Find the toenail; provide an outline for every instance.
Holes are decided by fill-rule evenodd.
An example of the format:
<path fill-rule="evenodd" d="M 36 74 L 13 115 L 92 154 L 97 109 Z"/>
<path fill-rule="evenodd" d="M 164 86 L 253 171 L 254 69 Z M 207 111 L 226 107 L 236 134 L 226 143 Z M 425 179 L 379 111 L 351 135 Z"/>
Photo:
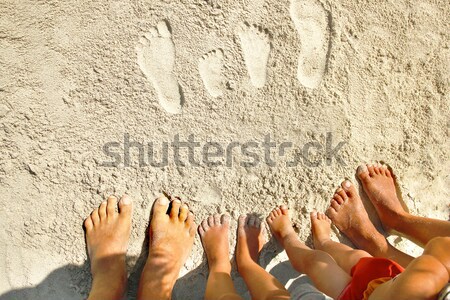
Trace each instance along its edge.
<path fill-rule="evenodd" d="M 129 197 L 126 195 L 124 195 L 122 199 L 122 203 L 126 205 L 131 204 L 131 200 L 130 197 Z"/>
<path fill-rule="evenodd" d="M 347 188 L 350 188 L 351 186 L 350 180 L 349 182 L 348 180 L 344 182 L 344 186 Z"/>
<path fill-rule="evenodd" d="M 169 200 L 165 197 L 162 197 L 158 199 L 158 203 L 162 205 L 167 205 L 168 201 Z"/>
<path fill-rule="evenodd" d="M 175 202 L 181 204 L 181 201 L 178 199 L 174 199 L 176 200 L 172 200 Z"/>

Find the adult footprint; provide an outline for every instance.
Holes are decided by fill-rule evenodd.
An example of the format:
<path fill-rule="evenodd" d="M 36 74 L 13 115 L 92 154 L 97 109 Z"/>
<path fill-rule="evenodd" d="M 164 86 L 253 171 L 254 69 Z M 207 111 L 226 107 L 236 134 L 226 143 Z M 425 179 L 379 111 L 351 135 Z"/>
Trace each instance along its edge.
<path fill-rule="evenodd" d="M 264 86 L 266 81 L 266 77 L 267 63 L 271 48 L 270 41 L 270 37 L 268 31 L 256 25 L 243 24 L 238 31 L 238 35 L 240 39 L 245 63 L 249 73 L 251 82 L 255 87 L 260 88 Z"/>
<path fill-rule="evenodd" d="M 222 49 L 216 49 L 218 50 L 213 50 L 207 53 L 200 58 L 199 65 L 199 72 L 205 86 L 207 90 L 212 97 L 217 97 L 223 95 L 222 87 L 223 85 L 223 79 L 222 75 L 223 65 L 223 53 Z"/>
<path fill-rule="evenodd" d="M 173 72 L 175 61 L 175 48 L 168 25 L 165 21 L 160 21 L 157 26 L 150 29 L 148 33 L 141 37 L 136 47 L 138 64 L 141 70 L 153 85 L 157 93 L 160 105 L 168 112 L 174 114 L 181 113 L 183 102 L 184 102 L 181 88 Z"/>
<path fill-rule="evenodd" d="M 308 88 L 314 88 L 318 87 L 324 75 L 327 62 L 327 56 L 329 48 L 329 27 L 327 13 L 320 2 L 317 0 L 291 0 L 290 11 L 291 17 L 298 32 L 301 43 L 300 53 L 298 63 L 298 78 L 301 84 Z"/>

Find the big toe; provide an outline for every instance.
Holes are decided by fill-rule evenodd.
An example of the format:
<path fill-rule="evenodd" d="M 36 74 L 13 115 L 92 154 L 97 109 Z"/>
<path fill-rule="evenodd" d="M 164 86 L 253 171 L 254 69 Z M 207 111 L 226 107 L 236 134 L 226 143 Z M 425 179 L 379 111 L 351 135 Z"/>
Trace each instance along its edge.
<path fill-rule="evenodd" d="M 283 204 L 283 205 L 280 206 L 280 209 L 283 215 L 288 215 L 288 208 L 287 206 Z"/>
<path fill-rule="evenodd" d="M 125 216 L 129 217 L 132 213 L 132 199 L 131 197 L 127 195 L 123 195 L 119 202 L 119 212 L 121 216 Z"/>
<path fill-rule="evenodd" d="M 364 182 L 370 179 L 370 176 L 368 168 L 366 164 L 361 164 L 357 169 L 357 176 Z"/>
<path fill-rule="evenodd" d="M 156 199 L 156 200 L 153 207 L 153 216 L 156 217 L 161 216 L 166 214 L 169 206 L 169 200 L 164 196 L 159 197 L 161 198 Z"/>
<path fill-rule="evenodd" d="M 357 195 L 357 191 L 355 186 L 353 185 L 351 181 L 347 180 L 345 180 L 341 185 L 342 187 L 345 191 L 348 197 L 353 197 Z"/>

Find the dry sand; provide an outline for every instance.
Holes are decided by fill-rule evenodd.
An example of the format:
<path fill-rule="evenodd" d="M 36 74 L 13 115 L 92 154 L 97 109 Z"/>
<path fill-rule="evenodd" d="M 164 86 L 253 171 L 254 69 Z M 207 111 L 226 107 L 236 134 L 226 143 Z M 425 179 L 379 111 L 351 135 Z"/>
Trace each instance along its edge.
<path fill-rule="evenodd" d="M 129 253 L 131 276 L 129 298 L 133 297 L 145 254 L 142 250 L 152 200 L 164 190 L 189 200 L 198 220 L 214 212 L 230 212 L 234 219 L 241 213 L 254 212 L 265 216 L 273 206 L 285 202 L 293 211 L 301 239 L 310 242 L 308 212 L 314 208 L 325 210 L 335 188 L 345 176 L 352 179 L 359 162 L 382 160 L 390 164 L 398 175 L 403 197 L 411 213 L 448 220 L 449 178 L 449 5 L 447 1 L 385 1 L 265 0 L 55 1 L 3 0 L 0 4 L 0 191 L 0 274 L 0 299 L 79 299 L 87 294 L 91 285 L 81 220 L 109 194 L 131 194 L 136 202 Z M 125 132 L 134 141 L 155 143 L 155 149 L 161 149 L 162 142 L 171 142 L 177 133 L 184 142 L 193 133 L 197 142 L 215 141 L 225 145 L 231 142 L 263 141 L 267 133 L 278 143 L 289 141 L 298 146 L 314 141 L 324 145 L 327 132 L 333 133 L 333 146 L 345 140 L 340 155 L 347 164 L 321 161 L 316 167 L 301 162 L 297 167 L 286 167 L 292 149 L 272 167 L 260 162 L 255 168 L 238 164 L 249 159 L 236 151 L 234 166 L 175 166 L 171 157 L 167 167 L 137 166 L 134 152 L 131 166 L 105 167 L 101 163 L 111 159 L 101 149 L 106 142 L 123 142 Z M 201 244 L 198 238 L 174 293 L 175 299 L 201 299 L 207 274 Z M 295 275 L 286 264 L 277 264 L 286 259 L 271 241 L 262 260 L 286 281 Z M 401 237 L 388 238 L 402 250 L 417 255 L 421 250 Z M 235 273 L 238 290 L 245 295 L 245 285 Z M 323 152 L 317 151 L 312 159 L 323 159 Z M 373 207 L 367 204 L 371 216 L 376 223 Z"/>

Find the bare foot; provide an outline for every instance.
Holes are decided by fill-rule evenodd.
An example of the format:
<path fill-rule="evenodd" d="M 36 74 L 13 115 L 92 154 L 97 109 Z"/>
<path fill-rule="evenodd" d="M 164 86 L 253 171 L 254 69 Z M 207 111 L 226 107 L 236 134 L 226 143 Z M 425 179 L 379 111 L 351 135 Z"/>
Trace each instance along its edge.
<path fill-rule="evenodd" d="M 248 216 L 244 215 L 240 215 L 238 222 L 238 234 L 236 250 L 236 258 L 238 269 L 240 269 L 252 260 L 256 263 L 258 263 L 259 254 L 264 244 L 265 244 L 264 227 L 261 226 L 261 222 L 257 216 L 251 215 Z"/>
<path fill-rule="evenodd" d="M 347 180 L 341 183 L 342 187 L 337 189 L 331 201 L 331 205 L 326 212 L 327 215 L 337 227 L 342 232 L 359 248 L 365 250 L 370 253 L 377 253 L 379 247 L 385 247 L 386 243 L 384 236 L 379 233 L 371 222 L 359 196 L 355 187 L 350 181 Z"/>
<path fill-rule="evenodd" d="M 294 230 L 291 222 L 289 216 L 289 212 L 287 206 L 282 205 L 272 210 L 272 211 L 266 219 L 272 233 L 280 244 L 284 247 L 284 242 L 292 237 L 296 238 L 297 236 Z"/>
<path fill-rule="evenodd" d="M 121 299 L 125 291 L 127 278 L 125 260 L 131 228 L 132 204 L 130 197 L 124 195 L 119 202 L 119 212 L 116 212 L 117 198 L 111 195 L 106 201 L 102 202 L 99 208 L 94 210 L 88 218 L 84 222 L 86 233 L 87 248 L 90 259 L 93 281 L 89 299 Z"/>
<path fill-rule="evenodd" d="M 194 240 L 196 226 L 194 220 L 194 215 L 189 210 L 187 205 L 182 203 L 179 199 L 175 199 L 170 202 L 166 197 L 160 197 L 154 203 L 149 232 L 150 237 L 149 248 L 149 255 L 141 277 L 138 294 L 138 299 L 170 299 L 173 287 L 181 269 L 190 253 Z M 168 211 L 170 203 L 170 211 Z"/>
<path fill-rule="evenodd" d="M 380 164 L 376 164 L 374 165 L 362 165 L 358 167 L 357 174 L 361 181 L 364 189 L 372 203 L 375 207 L 385 229 L 387 229 L 395 227 L 395 222 L 400 218 L 398 217 L 406 214 L 397 196 L 395 184 L 394 180 L 395 176 L 384 166 Z"/>
<path fill-rule="evenodd" d="M 310 215 L 312 230 L 313 235 L 314 245 L 316 249 L 321 249 L 321 245 L 330 240 L 331 240 L 331 220 L 323 213 L 314 211 L 310 213 Z"/>
<path fill-rule="evenodd" d="M 229 223 L 230 217 L 224 213 L 221 217 L 218 213 L 213 216 L 209 216 L 207 219 L 203 220 L 201 224 L 198 228 L 204 250 L 205 250 L 207 256 L 208 264 L 210 271 L 214 271 L 230 273 L 231 271 L 231 265 L 229 257 Z"/>

